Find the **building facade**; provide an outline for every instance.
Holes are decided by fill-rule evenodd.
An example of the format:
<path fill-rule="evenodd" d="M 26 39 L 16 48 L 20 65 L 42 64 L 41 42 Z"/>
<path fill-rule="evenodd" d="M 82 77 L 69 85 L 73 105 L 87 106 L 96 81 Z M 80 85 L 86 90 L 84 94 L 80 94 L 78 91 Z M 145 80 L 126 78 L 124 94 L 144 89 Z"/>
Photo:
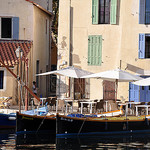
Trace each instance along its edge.
<path fill-rule="evenodd" d="M 39 4 L 29 0 L 14 0 L 16 1 L 8 0 L 0 0 L 0 49 L 1 49 L 0 53 L 2 57 L 3 62 L 12 69 L 13 72 L 18 75 L 18 60 L 16 56 L 15 51 L 19 46 L 23 50 L 22 67 L 22 80 L 28 85 L 31 90 L 32 88 L 32 82 L 35 81 L 37 82 L 38 94 L 39 95 L 45 96 L 49 94 L 49 91 L 46 90 L 47 78 L 41 78 L 34 76 L 39 73 L 48 71 L 51 67 L 51 25 L 53 14 L 48 10 L 39 5 Z M 11 74 L 1 65 L 0 78 L 0 96 L 12 96 L 14 100 L 14 103 L 17 102 L 17 89 L 18 85 L 17 82 Z"/>
<path fill-rule="evenodd" d="M 146 77 L 150 76 L 150 61 L 149 57 L 150 53 L 150 42 L 149 38 L 150 30 L 150 4 L 149 0 L 79 0 L 59 0 L 59 16 L 58 39 L 58 68 L 62 64 L 64 60 L 67 61 L 67 65 L 73 65 L 88 71 L 95 73 L 119 68 L 127 71 L 133 74 L 142 76 Z M 84 89 L 84 97 L 89 97 L 92 99 L 105 99 L 113 97 L 114 88 L 114 83 L 97 79 L 91 79 L 88 82 L 86 78 L 83 83 L 82 89 Z M 118 90 L 118 99 L 124 100 L 147 101 L 149 99 L 144 97 L 145 95 L 148 97 L 148 94 L 143 94 L 144 93 L 149 93 L 149 87 L 138 87 L 133 85 L 129 83 L 119 83 Z M 77 90 L 75 86 L 73 88 L 74 96 Z M 62 90 L 60 94 L 64 95 L 65 91 Z M 63 83 L 68 84 L 64 81 Z M 68 90 L 68 88 L 66 92 L 70 91 Z"/>

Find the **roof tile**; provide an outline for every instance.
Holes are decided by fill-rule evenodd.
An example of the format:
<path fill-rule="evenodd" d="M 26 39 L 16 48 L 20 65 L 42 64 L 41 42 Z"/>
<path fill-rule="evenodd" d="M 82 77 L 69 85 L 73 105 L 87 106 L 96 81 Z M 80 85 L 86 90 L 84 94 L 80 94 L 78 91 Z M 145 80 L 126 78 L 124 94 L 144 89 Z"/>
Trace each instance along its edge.
<path fill-rule="evenodd" d="M 33 43 L 32 41 L 22 40 L 0 40 L 0 54 L 1 58 L 5 64 L 6 65 L 10 66 L 14 66 L 18 61 L 18 59 L 16 55 L 15 51 L 18 47 L 19 45 L 23 51 L 23 55 L 22 60 L 24 61 L 30 51 L 31 47 Z"/>

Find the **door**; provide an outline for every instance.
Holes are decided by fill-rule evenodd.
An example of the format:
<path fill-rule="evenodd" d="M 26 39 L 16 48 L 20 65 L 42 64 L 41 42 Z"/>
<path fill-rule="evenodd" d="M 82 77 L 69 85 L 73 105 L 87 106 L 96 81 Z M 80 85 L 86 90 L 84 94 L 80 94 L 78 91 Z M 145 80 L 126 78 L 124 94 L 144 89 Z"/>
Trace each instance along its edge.
<path fill-rule="evenodd" d="M 129 83 L 129 101 L 132 101 L 139 102 L 139 86 L 137 85 L 135 85 L 131 83 Z"/>
<path fill-rule="evenodd" d="M 150 100 L 150 86 L 140 86 L 140 101 L 143 102 L 149 102 Z M 150 76 L 142 76 L 142 78 L 146 78 L 150 77 Z"/>
<path fill-rule="evenodd" d="M 140 101 L 143 102 L 149 102 L 150 100 L 150 86 L 140 86 Z"/>
<path fill-rule="evenodd" d="M 108 81 L 104 80 L 103 83 L 103 99 L 108 100 L 115 100 L 115 82 Z"/>

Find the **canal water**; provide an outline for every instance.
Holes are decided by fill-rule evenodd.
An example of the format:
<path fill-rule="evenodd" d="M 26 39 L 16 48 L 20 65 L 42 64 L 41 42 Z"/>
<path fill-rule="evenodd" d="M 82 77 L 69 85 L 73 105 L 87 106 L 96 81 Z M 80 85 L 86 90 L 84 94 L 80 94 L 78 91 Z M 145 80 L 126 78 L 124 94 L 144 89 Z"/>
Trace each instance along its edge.
<path fill-rule="evenodd" d="M 5 150 L 26 150 L 30 149 L 41 150 L 53 149 L 62 150 L 115 150 L 113 149 L 122 150 L 150 150 L 150 134 L 139 134 L 131 136 L 119 135 L 121 136 L 97 136 L 93 137 L 89 136 L 80 137 L 64 138 L 57 138 L 53 135 L 47 134 L 21 134 L 17 135 L 16 136 L 15 131 L 6 130 L 8 131 L 0 131 L 0 149 Z"/>

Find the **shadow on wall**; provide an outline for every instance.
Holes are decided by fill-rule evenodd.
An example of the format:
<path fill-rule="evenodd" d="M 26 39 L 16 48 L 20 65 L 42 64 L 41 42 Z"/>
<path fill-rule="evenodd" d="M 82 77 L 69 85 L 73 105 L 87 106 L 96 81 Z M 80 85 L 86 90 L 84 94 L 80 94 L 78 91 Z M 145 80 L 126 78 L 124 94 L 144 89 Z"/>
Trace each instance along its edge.
<path fill-rule="evenodd" d="M 126 69 L 131 71 L 135 73 L 142 74 L 144 74 L 144 69 L 140 68 L 130 64 L 127 64 L 127 65 Z"/>
<path fill-rule="evenodd" d="M 80 55 L 73 54 L 73 63 L 76 63 L 80 64 L 81 62 L 79 56 Z"/>

